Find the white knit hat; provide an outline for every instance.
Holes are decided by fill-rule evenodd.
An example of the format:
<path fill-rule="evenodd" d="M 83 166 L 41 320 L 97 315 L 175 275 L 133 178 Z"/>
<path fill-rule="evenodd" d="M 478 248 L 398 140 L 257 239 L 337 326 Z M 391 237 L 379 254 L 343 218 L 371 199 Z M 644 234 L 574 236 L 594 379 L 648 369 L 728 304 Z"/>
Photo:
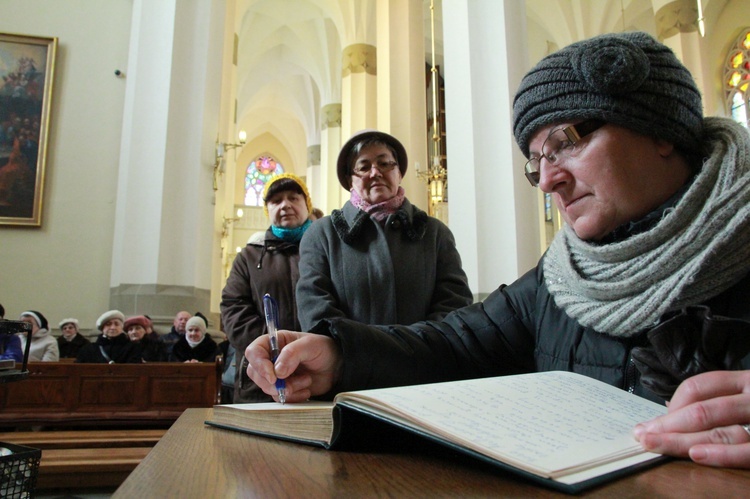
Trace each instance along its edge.
<path fill-rule="evenodd" d="M 193 316 L 187 321 L 186 326 L 186 330 L 192 326 L 198 326 L 205 335 L 207 328 L 206 322 L 199 316 Z"/>
<path fill-rule="evenodd" d="M 124 323 L 125 318 L 123 313 L 118 310 L 111 310 L 104 313 L 97 319 L 96 324 L 97 329 L 101 331 L 103 324 L 112 319 L 118 319 Z"/>
<path fill-rule="evenodd" d="M 59 322 L 59 326 L 61 329 L 67 324 L 72 324 L 74 325 L 76 330 L 79 330 L 79 322 L 77 319 L 73 318 L 65 318 Z"/>

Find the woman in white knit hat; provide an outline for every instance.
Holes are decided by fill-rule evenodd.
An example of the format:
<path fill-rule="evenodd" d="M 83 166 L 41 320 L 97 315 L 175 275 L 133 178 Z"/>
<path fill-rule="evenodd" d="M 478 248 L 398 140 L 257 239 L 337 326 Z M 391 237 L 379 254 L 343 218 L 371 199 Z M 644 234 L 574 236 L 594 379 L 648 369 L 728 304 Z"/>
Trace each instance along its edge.
<path fill-rule="evenodd" d="M 140 345 L 131 342 L 124 330 L 124 314 L 118 310 L 111 310 L 102 314 L 96 321 L 96 327 L 102 334 L 98 336 L 96 342 L 84 346 L 80 351 L 76 359 L 76 363 L 142 363 Z"/>
<path fill-rule="evenodd" d="M 51 334 L 47 320 L 40 312 L 32 310 L 23 312 L 20 316 L 20 320 L 32 324 L 32 337 L 29 354 L 29 361 L 52 361 L 54 362 L 59 360 L 59 351 L 57 342 Z M 27 334 L 21 334 L 22 351 L 25 351 Z"/>
<path fill-rule="evenodd" d="M 207 334 L 207 327 L 206 323 L 202 317 L 196 315 L 190 318 L 187 322 L 185 335 L 180 338 L 175 344 L 169 360 L 173 362 L 214 362 L 219 352 L 217 343 Z"/>
<path fill-rule="evenodd" d="M 646 450 L 687 458 L 704 465 L 750 468 L 750 136 L 747 129 L 727 118 L 704 117 L 700 93 L 689 71 L 666 46 L 645 33 L 631 32 L 603 35 L 572 44 L 544 58 L 526 74 L 515 97 L 513 127 L 517 143 L 527 159 L 522 170 L 532 185 L 551 195 L 566 222 L 536 267 L 510 285 L 500 287 L 482 302 L 451 313 L 443 321 L 404 326 L 372 327 L 338 319 L 324 321 L 310 334 L 282 332 L 279 340 L 284 347 L 273 369 L 267 339 L 262 337 L 247 349 L 251 378 L 267 393 L 275 395 L 275 376 L 286 378 L 286 401 L 297 401 L 337 391 L 555 370 L 578 372 L 662 404 L 669 400 L 668 415 L 635 426 L 634 435 Z"/>
<path fill-rule="evenodd" d="M 60 358 L 76 358 L 81 348 L 91 342 L 79 332 L 79 323 L 77 319 L 73 318 L 65 318 L 58 323 L 62 333 L 61 336 L 57 338 L 58 346 L 60 353 Z"/>

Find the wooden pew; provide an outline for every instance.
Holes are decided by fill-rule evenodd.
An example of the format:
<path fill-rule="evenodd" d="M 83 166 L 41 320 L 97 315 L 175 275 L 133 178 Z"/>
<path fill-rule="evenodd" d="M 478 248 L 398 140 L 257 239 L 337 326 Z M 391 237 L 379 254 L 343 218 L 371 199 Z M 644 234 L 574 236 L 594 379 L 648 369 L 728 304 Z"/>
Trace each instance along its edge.
<path fill-rule="evenodd" d="M 167 429 L 187 407 L 211 407 L 220 401 L 221 375 L 224 362 L 219 358 L 216 363 L 79 364 L 46 362 L 29 363 L 29 378 L 16 383 L 0 384 L 0 426 L 10 431 L 0 434 L 0 441 L 42 449 L 37 489 L 52 489 L 118 486 L 141 461 Z M 33 428 L 42 431 L 18 431 Z"/>
<path fill-rule="evenodd" d="M 23 428 L 41 426 L 68 427 L 133 427 L 138 426 L 169 427 L 187 407 L 210 407 L 220 402 L 222 359 L 215 363 L 86 364 L 44 362 L 28 363 L 29 374 L 28 379 L 19 382 L 0 385 L 0 427 Z"/>
<path fill-rule="evenodd" d="M 0 433 L 0 442 L 7 442 L 43 450 L 36 489 L 50 489 L 96 487 L 117 487 L 140 462 L 165 433 L 167 429 L 131 429 L 129 430 L 92 430 L 13 432 Z"/>

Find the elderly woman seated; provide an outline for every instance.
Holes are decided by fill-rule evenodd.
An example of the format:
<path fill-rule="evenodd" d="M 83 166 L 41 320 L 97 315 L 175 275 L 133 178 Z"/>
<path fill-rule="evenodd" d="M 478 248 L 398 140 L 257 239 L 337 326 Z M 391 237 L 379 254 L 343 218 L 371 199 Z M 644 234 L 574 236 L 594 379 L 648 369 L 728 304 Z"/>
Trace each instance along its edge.
<path fill-rule="evenodd" d="M 143 362 L 166 362 L 168 357 L 166 345 L 148 334 L 152 328 L 151 322 L 146 316 L 140 315 L 128 318 L 124 323 L 124 328 L 131 342 L 140 346 L 141 352 L 141 357 Z"/>
<path fill-rule="evenodd" d="M 169 360 L 173 362 L 214 362 L 220 351 L 217 344 L 210 336 L 206 334 L 207 326 L 205 321 L 201 317 L 196 315 L 188 320 L 187 322 L 185 335 L 176 342 Z"/>
<path fill-rule="evenodd" d="M 79 332 L 79 323 L 77 319 L 73 318 L 67 318 L 60 321 L 59 326 L 62 332 L 61 336 L 57 338 L 58 346 L 60 354 L 60 358 L 76 358 L 81 348 L 91 342 Z"/>
<path fill-rule="evenodd" d="M 102 333 L 95 342 L 83 347 L 76 358 L 76 363 L 142 363 L 140 345 L 131 342 L 123 330 L 124 316 L 119 310 L 110 310 L 101 315 L 96 322 L 96 327 Z"/>
<path fill-rule="evenodd" d="M 56 339 L 51 334 L 47 320 L 40 312 L 33 310 L 23 312 L 20 316 L 20 320 L 31 324 L 32 328 L 32 334 L 28 361 L 43 361 L 59 361 L 59 351 Z M 26 333 L 20 335 L 22 351 L 26 349 Z"/>

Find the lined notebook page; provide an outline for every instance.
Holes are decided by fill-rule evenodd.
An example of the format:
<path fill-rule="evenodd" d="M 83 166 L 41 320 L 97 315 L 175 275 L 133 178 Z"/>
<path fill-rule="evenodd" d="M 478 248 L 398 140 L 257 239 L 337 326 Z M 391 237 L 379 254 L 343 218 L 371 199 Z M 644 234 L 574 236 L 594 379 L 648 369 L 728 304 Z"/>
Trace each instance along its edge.
<path fill-rule="evenodd" d="M 418 422 L 411 425 L 428 429 L 435 434 L 499 460 L 544 476 L 557 476 L 586 463 L 640 453 L 642 447 L 633 439 L 632 428 L 638 423 L 665 413 L 666 408 L 593 379 L 572 373 L 558 371 L 533 374 L 354 392 L 341 395 L 341 400 L 367 401 L 365 405 L 381 413 L 395 413 L 402 422 Z"/>

